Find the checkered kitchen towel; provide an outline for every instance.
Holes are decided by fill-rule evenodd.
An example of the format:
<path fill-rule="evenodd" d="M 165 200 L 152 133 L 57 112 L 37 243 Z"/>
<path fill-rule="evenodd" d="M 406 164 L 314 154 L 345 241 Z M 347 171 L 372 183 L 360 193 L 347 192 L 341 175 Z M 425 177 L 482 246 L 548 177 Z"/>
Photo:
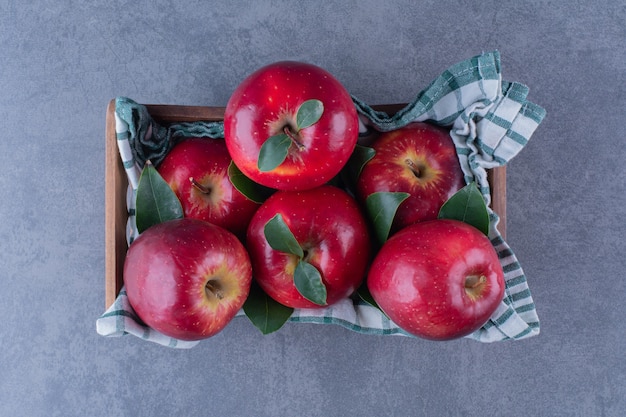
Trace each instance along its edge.
<path fill-rule="evenodd" d="M 528 88 L 520 83 L 502 81 L 499 52 L 495 51 L 479 55 L 454 65 L 445 71 L 416 97 L 410 104 L 393 116 L 375 110 L 356 98 L 352 98 L 361 118 L 363 130 L 391 131 L 414 121 L 428 121 L 452 127 L 451 133 L 467 182 L 476 181 L 486 201 L 490 203 L 490 192 L 485 169 L 504 165 L 522 149 L 545 116 L 545 109 L 526 100 Z M 127 229 L 127 238 L 130 243 L 137 235 L 134 224 L 134 194 L 143 163 L 149 158 L 156 163 L 169 149 L 173 138 L 187 136 L 223 137 L 223 125 L 219 122 L 182 123 L 165 128 L 154 123 L 144 107 L 127 98 L 118 98 L 116 104 L 116 127 L 119 149 L 129 180 L 128 206 L 130 216 Z M 499 218 L 490 210 L 491 224 L 489 236 L 498 254 L 505 273 L 506 291 L 499 308 L 482 328 L 467 337 L 482 342 L 524 339 L 539 334 L 539 321 L 525 275 L 514 253 L 496 229 Z M 296 309 L 288 321 L 305 323 L 336 324 L 363 334 L 410 336 L 391 321 L 377 309 L 364 302 L 348 298 L 325 309 Z M 123 289 L 114 304 L 97 320 L 97 332 L 104 336 L 118 336 L 129 334 L 170 347 L 189 348 L 199 343 L 172 339 L 146 327 L 136 318 Z M 236 317 L 246 317 L 242 311 Z"/>

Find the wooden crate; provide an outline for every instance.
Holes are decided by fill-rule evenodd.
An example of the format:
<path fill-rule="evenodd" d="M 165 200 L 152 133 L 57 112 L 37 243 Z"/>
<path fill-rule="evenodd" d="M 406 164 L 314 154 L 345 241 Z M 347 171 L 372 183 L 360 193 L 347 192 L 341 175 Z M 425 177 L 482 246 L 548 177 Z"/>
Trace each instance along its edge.
<path fill-rule="evenodd" d="M 108 308 L 115 300 L 123 284 L 123 266 L 128 246 L 126 240 L 126 225 L 128 216 L 126 204 L 126 198 L 128 183 L 117 146 L 115 127 L 115 100 L 111 100 L 107 108 L 105 138 L 106 142 L 105 149 L 105 307 Z M 155 121 L 164 125 L 175 122 L 218 121 L 223 119 L 224 107 L 181 106 L 175 105 L 145 105 L 148 111 Z M 499 167 L 488 171 L 492 200 L 491 205 L 494 211 L 500 216 L 499 231 L 505 238 L 506 230 L 506 167 Z M 373 106 L 374 108 L 392 114 L 400 109 L 405 105 L 399 104 Z"/>

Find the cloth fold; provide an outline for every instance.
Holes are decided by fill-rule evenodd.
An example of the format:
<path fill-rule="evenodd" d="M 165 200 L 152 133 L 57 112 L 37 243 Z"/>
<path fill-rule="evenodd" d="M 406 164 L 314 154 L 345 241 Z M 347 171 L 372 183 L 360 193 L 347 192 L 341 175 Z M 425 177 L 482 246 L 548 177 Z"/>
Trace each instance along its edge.
<path fill-rule="evenodd" d="M 395 130 L 415 121 L 426 121 L 451 127 L 451 134 L 467 183 L 475 181 L 488 205 L 491 198 L 486 169 L 504 165 L 520 152 L 547 114 L 543 108 L 527 100 L 528 88 L 520 83 L 502 81 L 499 51 L 479 55 L 450 67 L 417 95 L 415 99 L 393 116 L 376 110 L 357 98 L 352 98 L 364 128 L 385 131 Z M 219 122 L 181 123 L 163 127 L 154 122 L 145 107 L 128 98 L 121 97 L 116 100 L 116 130 L 120 154 L 129 180 L 127 238 L 129 245 L 138 234 L 134 225 L 134 195 L 143 164 L 149 159 L 157 165 L 179 138 L 192 136 L 218 138 L 223 137 L 223 124 Z M 508 340 L 519 340 L 539 334 L 540 323 L 524 272 L 514 253 L 497 230 L 498 215 L 490 210 L 490 239 L 497 252 L 505 273 L 506 289 L 501 305 L 484 326 L 467 337 L 485 343 Z M 324 309 L 296 309 L 288 321 L 302 323 L 335 324 L 363 334 L 412 336 L 401 329 L 377 309 L 360 300 L 348 298 Z M 97 332 L 104 336 L 118 336 L 129 334 L 166 346 L 178 348 L 190 348 L 200 342 L 187 342 L 169 338 L 145 326 L 134 314 L 123 289 L 115 302 L 96 322 Z M 246 317 L 241 310 L 236 317 Z"/>

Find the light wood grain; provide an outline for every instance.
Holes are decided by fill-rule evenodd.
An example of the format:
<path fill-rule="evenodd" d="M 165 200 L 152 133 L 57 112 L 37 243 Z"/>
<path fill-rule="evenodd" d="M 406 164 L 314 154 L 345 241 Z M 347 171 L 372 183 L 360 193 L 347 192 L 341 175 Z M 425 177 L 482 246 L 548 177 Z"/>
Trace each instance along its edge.
<path fill-rule="evenodd" d="M 504 240 L 506 238 L 506 228 L 507 222 L 506 213 L 507 209 L 506 202 L 507 195 L 506 194 L 506 166 L 501 166 L 488 171 L 488 178 L 491 189 L 491 209 L 500 217 L 500 221 L 497 227 Z"/>
<path fill-rule="evenodd" d="M 126 223 L 128 217 L 126 203 L 126 193 L 128 182 L 117 146 L 117 140 L 115 128 L 115 103 L 112 99 L 107 108 L 106 119 L 105 170 L 105 272 L 106 276 L 105 295 L 106 307 L 110 306 L 118 295 L 123 283 L 123 265 L 127 248 L 125 235 Z"/>
<path fill-rule="evenodd" d="M 120 291 L 123 284 L 123 266 L 127 250 L 126 233 L 127 214 L 126 197 L 128 182 L 117 147 L 117 138 L 115 128 L 115 101 L 111 100 L 106 110 L 105 143 L 105 307 L 112 305 Z M 225 107 L 186 106 L 172 105 L 145 105 L 148 111 L 155 121 L 164 124 L 179 122 L 210 121 L 218 121 L 223 119 Z M 489 171 L 489 180 L 491 188 L 492 200 L 491 204 L 493 209 L 500 217 L 499 230 L 504 238 L 506 234 L 506 167 L 499 167 Z M 377 110 L 392 114 L 403 108 L 404 103 L 372 106 Z"/>

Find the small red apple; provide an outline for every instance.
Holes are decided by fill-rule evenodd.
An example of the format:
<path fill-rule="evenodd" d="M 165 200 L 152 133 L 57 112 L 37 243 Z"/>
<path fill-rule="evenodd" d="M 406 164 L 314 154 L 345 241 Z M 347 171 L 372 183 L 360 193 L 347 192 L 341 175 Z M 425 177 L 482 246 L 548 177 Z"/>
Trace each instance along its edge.
<path fill-rule="evenodd" d="M 402 329 L 414 335 L 431 340 L 447 340 L 465 336 L 475 331 L 487 322 L 502 300 L 505 286 L 503 270 L 495 250 L 487 237 L 474 227 L 460 221 L 442 219 L 417 223 L 399 231 L 386 242 L 375 257 L 368 275 L 367 284 L 372 296 L 383 312 Z"/>
<path fill-rule="evenodd" d="M 224 133 L 227 146 L 236 166 L 247 176 L 258 183 L 271 188 L 282 190 L 301 190 L 313 188 L 327 182 L 339 173 L 350 157 L 358 138 L 358 118 L 352 98 L 342 84 L 327 71 L 314 65 L 300 62 L 282 61 L 262 67 L 247 77 L 236 89 L 227 103 L 224 119 Z"/>
<path fill-rule="evenodd" d="M 228 169 L 231 159 L 225 144 L 222 139 L 200 138 L 188 138 L 176 144 L 166 156 L 158 167 L 158 172 L 170 186 L 181 202 L 185 217 L 204 220 L 225 228 L 239 236 L 244 236 L 249 221 L 259 205 L 246 197 L 233 186 L 228 175 Z"/>
<path fill-rule="evenodd" d="M 276 301 L 289 307 L 298 308 L 317 308 L 324 305 L 330 305 L 353 293 L 363 280 L 369 260 L 370 248 L 370 241 L 366 222 L 355 200 L 345 192 L 333 186 L 325 185 L 314 189 L 302 191 L 278 191 L 266 200 L 256 213 L 249 225 L 246 241 L 253 267 L 254 277 L 263 290 Z M 327 293 L 325 303 L 320 303 L 305 297 L 296 285 L 298 264 L 303 261 L 312 266 L 319 272 Z M 272 248 L 265 231 L 269 223 L 282 219 L 295 239 L 294 245 L 303 249 L 299 256 Z"/>
<path fill-rule="evenodd" d="M 416 222 L 436 219 L 440 208 L 451 196 L 465 185 L 464 178 L 455 148 L 448 129 L 420 122 L 414 122 L 402 128 L 382 134 L 374 142 L 372 146 L 376 153 L 374 157 L 364 165 L 357 183 L 357 191 L 362 201 L 375 192 L 407 192 L 410 196 L 400 204 L 393 220 L 392 233 Z"/>
<path fill-rule="evenodd" d="M 125 259 L 123 276 L 129 302 L 140 319 L 150 327 L 168 336 L 182 340 L 198 340 L 210 337 L 223 329 L 242 307 L 249 293 L 252 277 L 250 259 L 243 245 L 234 234 L 218 226 L 200 220 L 185 218 L 160 223 L 145 230 L 130 246 Z"/>

